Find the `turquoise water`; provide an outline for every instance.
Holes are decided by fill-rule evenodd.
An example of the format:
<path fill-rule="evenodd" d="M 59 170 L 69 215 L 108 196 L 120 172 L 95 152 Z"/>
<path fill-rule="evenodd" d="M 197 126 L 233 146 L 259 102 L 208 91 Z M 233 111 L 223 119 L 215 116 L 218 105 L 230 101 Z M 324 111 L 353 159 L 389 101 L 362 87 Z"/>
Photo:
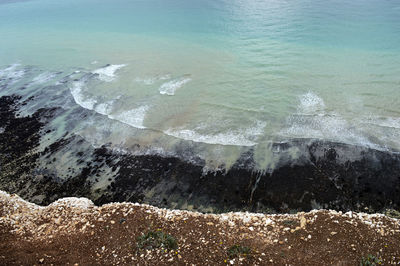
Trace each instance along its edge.
<path fill-rule="evenodd" d="M 159 0 L 73 0 L 59 1 L 45 0 L 15 1 L 0 1 L 0 84 L 7 85 L 0 93 L 19 93 L 26 96 L 37 95 L 35 104 L 27 112 L 43 106 L 62 106 L 66 113 L 57 120 L 60 136 L 63 130 L 82 136 L 96 146 L 108 143 L 121 150 L 135 150 L 137 142 L 142 146 L 140 153 L 149 151 L 170 154 L 182 154 L 182 145 L 206 160 L 214 167 L 232 164 L 243 151 L 254 149 L 259 167 L 267 167 L 271 160 L 270 143 L 299 139 L 321 139 L 365 146 L 385 150 L 400 150 L 400 2 L 376 0 L 332 1 L 298 0 L 291 1 Z M 85 112 L 89 114 L 76 119 Z M 21 92 L 21 86 L 28 87 Z"/>

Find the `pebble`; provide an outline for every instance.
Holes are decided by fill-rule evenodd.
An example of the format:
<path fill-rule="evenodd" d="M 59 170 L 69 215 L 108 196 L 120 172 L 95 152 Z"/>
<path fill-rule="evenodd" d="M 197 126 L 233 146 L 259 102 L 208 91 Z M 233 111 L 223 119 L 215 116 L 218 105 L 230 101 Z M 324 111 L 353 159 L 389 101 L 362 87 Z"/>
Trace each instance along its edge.
<path fill-rule="evenodd" d="M 307 221 L 305 217 L 303 215 L 300 219 L 300 226 L 301 228 L 305 228 L 305 227 L 307 223 Z"/>

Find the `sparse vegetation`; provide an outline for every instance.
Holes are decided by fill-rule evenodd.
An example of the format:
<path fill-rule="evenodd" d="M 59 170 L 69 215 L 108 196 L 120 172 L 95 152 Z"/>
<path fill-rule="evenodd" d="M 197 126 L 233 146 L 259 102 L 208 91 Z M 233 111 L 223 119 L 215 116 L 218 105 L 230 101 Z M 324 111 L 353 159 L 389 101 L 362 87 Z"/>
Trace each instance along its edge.
<path fill-rule="evenodd" d="M 381 265 L 382 262 L 381 259 L 373 255 L 369 254 L 367 256 L 363 257 L 362 258 L 360 262 L 360 266 L 368 266 Z"/>
<path fill-rule="evenodd" d="M 137 247 L 140 249 L 150 249 L 163 248 L 169 250 L 178 248 L 178 244 L 175 238 L 172 236 L 168 234 L 163 232 L 159 229 L 155 231 L 149 231 L 145 234 L 143 234 L 137 238 Z"/>
<path fill-rule="evenodd" d="M 242 256 L 246 256 L 251 254 L 251 248 L 246 246 L 238 245 L 232 245 L 227 251 L 229 258 L 233 258 Z"/>
<path fill-rule="evenodd" d="M 288 226 L 293 226 L 298 225 L 299 222 L 295 220 L 291 220 L 289 218 L 288 220 L 284 220 L 283 223 L 284 224 Z"/>
<path fill-rule="evenodd" d="M 393 218 L 400 219 L 400 212 L 396 210 L 392 209 L 387 209 L 384 213 L 385 215 L 390 217 Z"/>

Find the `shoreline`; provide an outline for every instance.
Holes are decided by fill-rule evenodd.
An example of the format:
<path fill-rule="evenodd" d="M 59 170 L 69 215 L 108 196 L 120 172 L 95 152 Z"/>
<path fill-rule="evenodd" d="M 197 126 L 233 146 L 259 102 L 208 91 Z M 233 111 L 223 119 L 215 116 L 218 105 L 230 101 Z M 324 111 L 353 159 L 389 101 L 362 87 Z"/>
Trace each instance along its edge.
<path fill-rule="evenodd" d="M 0 179 L 0 189 L 19 194 L 24 198 L 38 204 L 46 205 L 60 198 L 70 196 L 90 198 L 95 204 L 100 205 L 110 202 L 137 202 L 175 209 L 184 209 L 218 213 L 238 210 L 271 213 L 286 213 L 316 209 L 327 209 L 375 212 L 391 209 L 400 210 L 400 154 L 380 151 L 358 146 L 314 140 L 294 140 L 289 143 L 275 143 L 273 149 L 280 152 L 280 160 L 272 172 L 256 172 L 252 151 L 244 153 L 230 169 L 204 172 L 204 163 L 201 159 L 190 162 L 174 157 L 165 157 L 158 155 L 144 155 L 122 154 L 115 152 L 106 145 L 95 148 L 79 136 L 66 134 L 48 145 L 41 151 L 37 150 L 41 140 L 56 129 L 45 127 L 63 111 L 58 108 L 40 109 L 30 116 L 20 117 L 17 112 L 21 106 L 28 104 L 31 99 L 21 103 L 18 95 L 0 97 L 0 117 L 5 126 L 0 134 L 1 155 L 0 160 L 2 167 Z M 68 168 L 62 168 L 64 162 L 59 162 L 67 153 Z M 294 151 L 301 155 L 294 159 L 291 157 Z"/>

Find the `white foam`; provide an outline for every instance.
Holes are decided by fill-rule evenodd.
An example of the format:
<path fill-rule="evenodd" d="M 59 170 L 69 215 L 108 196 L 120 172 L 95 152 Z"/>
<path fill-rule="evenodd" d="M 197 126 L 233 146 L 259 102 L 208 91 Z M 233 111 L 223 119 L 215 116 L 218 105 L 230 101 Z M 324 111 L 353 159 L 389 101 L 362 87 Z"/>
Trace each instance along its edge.
<path fill-rule="evenodd" d="M 84 96 L 82 92 L 82 88 L 83 89 L 85 85 L 84 81 L 75 81 L 77 82 L 73 82 L 71 87 L 70 90 L 71 93 L 76 103 L 82 107 L 89 110 L 93 110 L 95 105 L 97 104 L 97 101 L 95 99 L 91 99 Z"/>
<path fill-rule="evenodd" d="M 325 109 L 325 104 L 323 100 L 315 94 L 311 92 L 308 92 L 300 97 L 300 101 L 297 113 L 288 117 L 287 122 L 287 127 L 283 128 L 278 134 L 278 135 L 291 138 L 308 138 L 323 139 L 351 144 L 357 144 L 373 148 L 377 148 L 378 146 L 370 141 L 359 129 L 353 125 L 354 121 L 348 121 L 336 113 L 327 113 Z"/>
<path fill-rule="evenodd" d="M 400 117 L 370 117 L 364 120 L 363 123 L 366 123 L 382 127 L 384 127 L 396 129 L 400 129 Z"/>
<path fill-rule="evenodd" d="M 99 79 L 106 82 L 110 82 L 114 80 L 116 77 L 116 71 L 126 66 L 126 64 L 121 64 L 119 65 L 109 65 L 105 67 L 97 69 L 92 72 L 93 74 L 97 74 Z"/>
<path fill-rule="evenodd" d="M 301 95 L 300 98 L 299 111 L 302 113 L 308 114 L 313 113 L 317 113 L 325 109 L 325 104 L 322 98 L 312 92 L 308 92 L 308 93 Z"/>
<path fill-rule="evenodd" d="M 48 82 L 53 79 L 56 75 L 55 73 L 49 72 L 45 71 L 47 72 L 44 72 L 35 77 L 32 81 L 33 84 L 43 84 Z"/>
<path fill-rule="evenodd" d="M 156 78 L 136 78 L 135 81 L 137 82 L 144 83 L 146 85 L 150 85 L 154 84 L 157 80 Z"/>
<path fill-rule="evenodd" d="M 142 129 L 147 128 L 143 124 L 145 117 L 147 111 L 149 107 L 147 106 L 141 106 L 137 108 L 122 112 L 118 114 L 111 114 L 113 107 L 114 101 L 120 97 L 109 101 L 100 103 L 95 99 L 86 97 L 82 92 L 85 85 L 85 81 L 76 81 L 71 85 L 70 91 L 76 103 L 85 109 L 92 110 L 111 119 L 121 122 L 134 127 Z"/>
<path fill-rule="evenodd" d="M 97 104 L 94 108 L 95 111 L 100 114 L 107 116 L 111 113 L 112 109 L 112 103 L 113 105 L 114 101 L 108 101 L 106 102 Z"/>
<path fill-rule="evenodd" d="M 209 144 L 223 145 L 238 146 L 253 146 L 257 144 L 253 139 L 257 136 L 262 134 L 263 130 L 266 125 L 264 122 L 258 122 L 254 127 L 250 127 L 240 132 L 236 130 L 234 131 L 231 130 L 223 133 L 213 134 L 200 134 L 194 130 L 184 129 L 169 129 L 163 132 L 166 134 L 178 138 L 191 141 Z"/>
<path fill-rule="evenodd" d="M 158 79 L 161 80 L 166 80 L 171 79 L 171 75 L 170 74 L 166 74 L 166 75 L 159 76 Z"/>
<path fill-rule="evenodd" d="M 149 107 L 144 105 L 139 107 L 138 108 L 123 112 L 119 114 L 113 114 L 108 116 L 109 118 L 117 120 L 121 122 L 137 128 L 143 129 L 147 128 L 143 125 L 146 114 L 147 110 L 148 111 Z"/>
<path fill-rule="evenodd" d="M 196 132 L 192 130 L 173 130 L 171 129 L 164 132 L 165 134 L 181 139 L 197 142 L 209 144 L 225 145 L 240 146 L 253 146 L 258 144 L 245 138 L 244 136 L 238 135 L 232 132 L 222 133 L 217 134 L 213 135 L 203 135 Z"/>
<path fill-rule="evenodd" d="M 14 83 L 18 81 L 24 76 L 26 70 L 20 69 L 17 68 L 21 65 L 19 64 L 14 64 L 4 69 L 0 69 L 0 78 L 11 79 L 12 81 L 12 83 Z"/>
<path fill-rule="evenodd" d="M 146 85 L 151 85 L 161 80 L 167 80 L 171 78 L 172 77 L 168 74 L 165 75 L 147 78 L 142 78 L 138 77 L 134 80 L 137 82 L 142 83 Z"/>
<path fill-rule="evenodd" d="M 190 81 L 191 81 L 191 79 L 186 77 L 182 77 L 184 78 L 180 78 L 169 81 L 161 85 L 159 89 L 160 93 L 160 94 L 171 95 L 171 96 L 174 95 L 176 90 L 182 87 L 182 86 Z"/>

